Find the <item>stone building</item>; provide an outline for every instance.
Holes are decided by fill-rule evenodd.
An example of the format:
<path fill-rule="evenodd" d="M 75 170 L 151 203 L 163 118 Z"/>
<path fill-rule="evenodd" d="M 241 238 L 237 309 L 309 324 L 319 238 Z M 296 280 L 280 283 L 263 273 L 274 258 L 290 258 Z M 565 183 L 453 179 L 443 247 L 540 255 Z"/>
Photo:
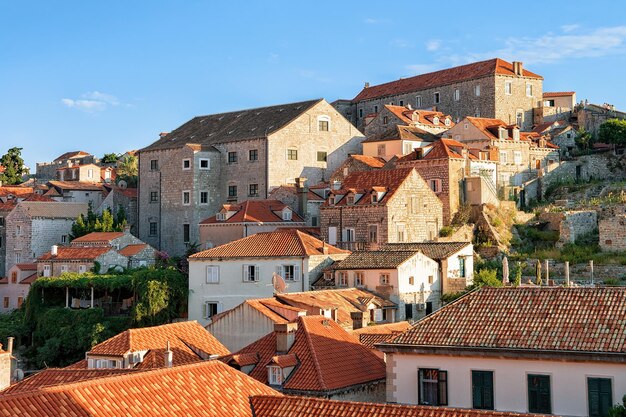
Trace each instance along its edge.
<path fill-rule="evenodd" d="M 565 120 L 557 120 L 552 122 L 546 122 L 536 126 L 533 128 L 533 132 L 539 134 L 551 143 L 559 147 L 561 157 L 570 156 L 573 150 L 577 147 L 575 139 L 576 135 L 576 131 L 571 123 Z"/>
<path fill-rule="evenodd" d="M 385 165 L 386 161 L 382 158 L 376 156 L 358 155 L 350 155 L 338 169 L 331 175 L 330 180 L 331 184 L 337 181 L 341 182 L 353 172 L 371 171 L 372 170 L 382 169 Z M 365 140 L 363 145 L 365 149 Z"/>
<path fill-rule="evenodd" d="M 305 178 L 296 178 L 296 182 L 294 185 L 288 184 L 282 185 L 271 190 L 269 194 L 269 199 L 277 200 L 293 208 L 304 220 L 307 226 L 314 228 L 319 228 L 320 220 L 320 207 L 326 199 L 329 188 L 328 183 L 322 182 L 309 187 Z"/>
<path fill-rule="evenodd" d="M 626 112 L 620 111 L 615 109 L 615 106 L 606 103 L 602 105 L 598 105 L 589 103 L 585 103 L 577 112 L 577 118 L 579 126 L 592 133 L 597 139 L 600 127 L 603 123 L 611 119 L 626 120 Z"/>
<path fill-rule="evenodd" d="M 326 179 L 350 154 L 359 153 L 363 135 L 329 104 L 324 99 L 204 116 L 196 117 L 139 152 L 139 215 L 145 221 L 140 224 L 139 236 L 148 243 L 173 255 L 183 255 L 189 245 L 199 241 L 198 223 L 218 211 L 224 203 L 235 203 L 250 199 L 266 199 L 273 188 L 285 184 L 293 183 L 296 177 L 306 177 L 313 184 Z"/>
<path fill-rule="evenodd" d="M 76 165 L 80 165 L 96 163 L 100 161 L 93 155 L 84 151 L 72 151 L 62 154 L 51 162 L 36 163 L 36 171 L 35 178 L 41 181 L 45 181 L 55 179 L 57 178 L 57 170 Z"/>
<path fill-rule="evenodd" d="M 87 182 L 71 181 L 51 181 L 47 182 L 48 190 L 44 195 L 49 197 L 57 201 L 76 203 L 83 203 L 91 205 L 92 208 L 96 209 L 101 205 L 104 198 L 104 189 L 101 184 Z"/>
<path fill-rule="evenodd" d="M 626 206 L 620 205 L 620 206 L 608 208 L 603 211 L 598 221 L 599 243 L 601 250 L 608 252 L 619 252 L 626 251 Z"/>
<path fill-rule="evenodd" d="M 364 128 L 366 116 L 377 113 L 387 104 L 404 106 L 409 104 L 417 109 L 432 108 L 451 115 L 456 122 L 467 116 L 495 118 L 501 119 L 510 124 L 516 124 L 528 131 L 533 125 L 533 109 L 540 107 L 543 99 L 543 77 L 524 69 L 521 62 L 510 63 L 498 58 L 469 64 L 402 79 L 370 87 L 367 82 L 364 89 L 348 105 L 345 100 L 336 102 L 336 106 L 359 128 Z"/>
<path fill-rule="evenodd" d="M 569 121 L 574 111 L 576 104 L 576 93 L 572 91 L 566 92 L 543 92 L 543 101 L 541 102 L 541 106 L 535 109 L 535 124 L 539 124 L 553 122 L 560 120 Z"/>
<path fill-rule="evenodd" d="M 99 215 L 105 210 L 110 209 L 115 218 L 120 210 L 123 210 L 125 215 L 128 227 L 130 227 L 130 232 L 138 236 L 138 219 L 137 188 L 124 188 L 114 185 L 104 185 L 104 189 L 107 194 L 99 207 L 95 210 Z"/>
<path fill-rule="evenodd" d="M 91 163 L 89 164 L 65 166 L 57 169 L 56 178 L 59 181 L 76 181 L 92 183 L 109 183 L 116 178 L 116 169 L 110 166 L 101 166 Z"/>
<path fill-rule="evenodd" d="M 403 169 L 378 170 L 354 173 L 345 178 L 343 182 L 333 184 L 328 198 L 321 208 L 321 233 L 322 239 L 332 245 L 351 250 L 360 250 L 374 248 L 383 243 L 408 242 L 417 242 L 436 239 L 443 224 L 443 205 L 428 185 L 412 167 Z"/>
<path fill-rule="evenodd" d="M 52 245 L 65 244 L 69 243 L 69 236 L 71 232 L 71 227 L 80 214 L 87 215 L 88 205 L 79 203 L 49 202 L 31 202 L 23 201 L 18 203 L 14 210 L 5 218 L 6 230 L 6 254 L 5 269 L 10 269 L 13 265 L 23 263 L 32 263 L 43 254 L 49 251 Z"/>
<path fill-rule="evenodd" d="M 405 106 L 392 105 L 388 104 L 384 105 L 380 112 L 373 114 L 364 127 L 364 132 L 367 138 L 380 134 L 397 125 L 414 127 L 434 135 L 444 132 L 454 126 L 454 122 L 451 116 L 435 110 L 421 109 L 414 109 L 410 103 Z"/>
<path fill-rule="evenodd" d="M 395 125 L 380 133 L 369 137 L 363 141 L 363 155 L 371 157 L 376 157 L 386 161 L 390 161 L 396 157 L 409 154 L 416 148 L 424 147 L 436 141 L 440 137 L 413 126 L 409 126 Z"/>
<path fill-rule="evenodd" d="M 466 185 L 466 179 L 472 177 L 484 178 L 485 190 L 491 190 L 493 195 L 488 201 L 475 201 L 475 205 L 497 200 L 497 192 L 495 187 L 497 162 L 489 159 L 494 155 L 487 150 L 470 149 L 465 145 L 452 139 L 441 139 L 427 146 L 418 148 L 409 154 L 397 159 L 394 164 L 398 168 L 409 168 L 414 167 L 441 201 L 443 205 L 443 222 L 448 226 L 461 205 L 469 200 L 468 194 L 473 193 L 475 189 Z"/>

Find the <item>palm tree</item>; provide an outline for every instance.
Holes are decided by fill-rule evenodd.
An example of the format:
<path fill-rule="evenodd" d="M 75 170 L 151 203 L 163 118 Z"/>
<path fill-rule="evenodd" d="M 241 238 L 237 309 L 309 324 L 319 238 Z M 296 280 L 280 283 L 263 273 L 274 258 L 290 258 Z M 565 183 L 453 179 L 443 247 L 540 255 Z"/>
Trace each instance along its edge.
<path fill-rule="evenodd" d="M 127 155 L 118 161 L 117 168 L 117 174 L 121 176 L 134 177 L 138 175 L 138 160 L 136 156 L 131 155 Z"/>

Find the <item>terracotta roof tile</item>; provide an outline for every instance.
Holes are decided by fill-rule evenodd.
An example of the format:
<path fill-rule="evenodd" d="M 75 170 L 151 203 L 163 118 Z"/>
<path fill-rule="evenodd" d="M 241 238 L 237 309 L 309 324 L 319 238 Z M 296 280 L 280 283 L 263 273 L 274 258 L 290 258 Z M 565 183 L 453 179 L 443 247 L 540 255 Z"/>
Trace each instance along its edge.
<path fill-rule="evenodd" d="M 370 137 L 363 141 L 363 143 L 381 142 L 402 140 L 428 142 L 433 142 L 439 139 L 437 135 L 433 134 L 415 126 L 408 126 L 396 125 L 391 127 L 379 134 Z"/>
<path fill-rule="evenodd" d="M 410 330 L 392 340 L 389 344 L 425 346 L 527 350 L 538 351 L 559 351 L 589 353 L 626 353 L 626 288 L 574 288 L 558 287 L 484 288 L 463 297 L 421 320 Z"/>
<path fill-rule="evenodd" d="M 379 170 L 354 172 L 350 174 L 342 181 L 340 190 L 330 190 L 334 194 L 347 194 L 351 189 L 360 191 L 366 193 L 374 187 L 383 187 L 386 191 L 381 200 L 376 203 L 376 205 L 385 205 L 407 178 L 411 175 L 414 170 L 413 168 L 401 168 L 399 169 Z M 369 195 L 364 194 L 354 205 L 372 205 Z M 347 205 L 347 199 L 343 198 L 337 203 L 334 204 L 337 206 L 343 206 Z M 323 207 L 333 207 L 326 202 Z"/>
<path fill-rule="evenodd" d="M 52 202 L 29 202 L 23 201 L 18 203 L 18 207 L 24 209 L 30 217 L 53 218 L 76 219 L 81 214 L 87 214 L 88 208 L 88 204 L 84 203 Z"/>
<path fill-rule="evenodd" d="M 507 75 L 514 75 L 512 64 L 498 58 L 488 60 L 469 64 L 424 74 L 419 75 L 365 88 L 351 101 L 354 102 L 368 100 L 393 95 L 411 92 L 483 77 L 494 74 Z M 540 76 L 524 69 L 524 76 L 533 78 L 544 79 Z"/>
<path fill-rule="evenodd" d="M 260 233 L 210 249 L 200 252 L 190 256 L 190 260 L 211 258 L 235 258 L 258 257 L 283 257 L 287 256 L 302 257 L 306 257 L 312 255 L 321 255 L 324 247 L 326 248 L 328 254 L 336 254 L 349 253 L 349 251 L 342 250 L 326 244 L 320 240 L 308 234 L 295 229 L 282 229 L 271 232 Z"/>
<path fill-rule="evenodd" d="M 255 417 L 316 417 L 320 416 L 345 417 L 482 417 L 525 417 L 534 416 L 539 417 L 539 415 L 525 414 L 509 412 L 468 409 L 460 409 L 441 407 L 400 405 L 342 401 L 300 396 L 285 396 L 281 397 L 263 396 L 252 396 L 250 402 Z"/>
<path fill-rule="evenodd" d="M 37 390 L 46 387 L 72 383 L 99 378 L 125 374 L 131 372 L 136 372 L 132 369 L 67 369 L 49 368 L 43 370 L 12 385 L 0 393 L 3 395 L 28 392 Z"/>
<path fill-rule="evenodd" d="M 277 200 L 248 200 L 241 203 L 228 205 L 228 211 L 236 211 L 236 213 L 226 220 L 222 221 L 217 220 L 216 215 L 210 217 L 200 222 L 200 224 L 223 224 L 248 222 L 259 223 L 269 223 L 273 222 L 282 223 L 304 223 L 304 221 L 296 212 L 292 210 L 292 220 L 284 220 L 274 212 L 283 210 L 287 205 Z"/>
<path fill-rule="evenodd" d="M 6 416 L 37 417 L 123 417 L 129 416 L 146 417 L 166 416 L 178 417 L 253 417 L 248 398 L 254 395 L 281 395 L 281 394 L 218 361 L 206 361 L 195 364 L 99 378 L 75 383 L 42 388 L 36 391 L 0 396 L 0 415 Z"/>
<path fill-rule="evenodd" d="M 48 252 L 39 257 L 37 261 L 48 261 L 52 262 L 74 260 L 78 261 L 81 260 L 92 261 L 108 252 L 114 250 L 110 247 L 67 247 L 59 246 L 57 250 L 57 255 L 55 256 Z"/>
<path fill-rule="evenodd" d="M 468 242 L 425 242 L 423 243 L 389 243 L 381 246 L 378 250 L 381 251 L 420 251 L 433 260 L 442 260 L 447 258 L 471 244 Z"/>
<path fill-rule="evenodd" d="M 92 155 L 87 152 L 83 151 L 71 151 L 63 154 L 56 158 L 53 162 L 58 162 L 63 161 L 69 159 L 79 158 Z"/>
<path fill-rule="evenodd" d="M 72 243 L 84 243 L 105 242 L 109 242 L 120 237 L 124 236 L 124 232 L 92 232 L 85 235 L 72 240 Z"/>
<path fill-rule="evenodd" d="M 54 181 L 49 181 L 49 184 L 54 187 L 61 190 L 70 190 L 93 191 L 103 191 L 102 185 L 93 183 L 74 181 L 56 181 L 52 180 Z"/>
<path fill-rule="evenodd" d="M 34 191 L 33 187 L 11 186 L 0 186 L 0 197 L 6 197 L 10 195 L 15 196 L 19 198 L 24 198 L 33 193 Z"/>
<path fill-rule="evenodd" d="M 371 269 L 394 269 L 400 266 L 400 265 L 416 255 L 417 251 L 404 251 L 406 252 L 396 251 L 392 252 L 388 251 L 361 251 L 352 253 L 346 258 L 333 264 L 333 270 Z"/>
<path fill-rule="evenodd" d="M 544 98 L 559 97 L 564 97 L 576 95 L 574 91 L 567 91 L 565 92 L 544 92 L 543 95 Z"/>
<path fill-rule="evenodd" d="M 281 361 L 292 365 L 297 357 L 299 364 L 292 372 L 283 385 L 283 389 L 289 391 L 311 391 L 324 392 L 344 388 L 363 383 L 379 381 L 385 379 L 385 363 L 355 338 L 355 337 L 344 330 L 335 322 L 322 316 L 305 316 L 299 318 L 294 342 L 284 360 L 276 358 L 276 334 L 273 332 L 241 350 L 238 354 L 257 353 L 261 359 L 251 372 L 250 376 L 267 384 L 267 365 L 275 361 Z"/>
<path fill-rule="evenodd" d="M 414 123 L 412 115 L 414 114 L 418 115 L 417 123 L 434 127 L 450 128 L 454 126 L 454 122 L 451 121 L 451 116 L 438 111 L 432 110 L 410 109 L 404 106 L 386 105 L 384 107 L 388 110 L 404 123 L 408 125 Z M 450 123 L 445 126 L 445 119 L 450 118 Z M 439 121 L 436 125 L 435 121 L 435 117 L 439 119 Z"/>
<path fill-rule="evenodd" d="M 131 257 L 138 254 L 140 252 L 149 246 L 150 245 L 148 245 L 144 243 L 142 244 L 131 244 L 126 246 L 120 250 L 118 252 L 122 255 L 127 257 Z"/>
<path fill-rule="evenodd" d="M 20 281 L 20 284 L 27 284 L 29 285 L 36 281 L 38 278 L 37 273 L 34 273 L 24 278 Z"/>
<path fill-rule="evenodd" d="M 385 165 L 385 161 L 381 158 L 363 155 L 359 155 L 353 154 L 355 155 L 350 155 L 351 158 L 363 163 L 373 168 L 381 168 Z"/>
<path fill-rule="evenodd" d="M 34 263 L 21 263 L 15 265 L 17 268 L 23 271 L 36 271 L 37 269 L 37 265 Z"/>

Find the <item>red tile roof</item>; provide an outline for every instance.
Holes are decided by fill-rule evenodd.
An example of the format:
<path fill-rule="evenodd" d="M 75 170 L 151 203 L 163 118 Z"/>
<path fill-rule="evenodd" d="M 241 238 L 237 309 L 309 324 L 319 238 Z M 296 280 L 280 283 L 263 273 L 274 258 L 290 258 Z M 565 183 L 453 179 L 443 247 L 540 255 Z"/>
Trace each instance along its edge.
<path fill-rule="evenodd" d="M 105 242 L 109 242 L 120 237 L 124 236 L 124 232 L 93 232 L 86 235 L 77 238 L 72 241 L 72 243 L 86 243 Z"/>
<path fill-rule="evenodd" d="M 488 60 L 469 64 L 402 79 L 378 85 L 365 88 L 351 101 L 355 102 L 387 96 L 406 93 L 469 80 L 495 74 L 514 76 L 513 65 L 510 63 L 498 58 Z M 540 76 L 524 69 L 523 74 L 526 77 L 544 79 Z"/>
<path fill-rule="evenodd" d="M 576 95 L 574 91 L 568 91 L 566 92 L 544 92 L 543 95 L 544 98 L 559 97 L 564 97 Z"/>
<path fill-rule="evenodd" d="M 78 261 L 82 260 L 89 261 L 93 261 L 108 252 L 114 250 L 110 247 L 65 247 L 59 246 L 57 250 L 57 255 L 55 256 L 48 252 L 39 257 L 37 261 L 47 261 L 52 262 L 73 260 Z"/>
<path fill-rule="evenodd" d="M 274 211 L 280 211 L 289 206 L 277 200 L 249 200 L 238 204 L 232 204 L 224 206 L 223 212 L 230 211 L 235 211 L 237 212 L 225 221 L 218 221 L 215 215 L 200 222 L 200 224 L 212 224 L 216 223 L 221 224 L 249 222 L 272 223 L 270 222 L 286 223 L 284 222 L 294 223 L 299 222 L 304 223 L 304 221 L 296 212 L 292 210 L 292 220 L 283 220 L 281 216 L 277 215 Z"/>
<path fill-rule="evenodd" d="M 360 344 L 356 338 L 344 330 L 335 322 L 322 316 L 306 316 L 298 318 L 298 328 L 295 334 L 295 341 L 287 353 L 294 356 L 284 358 L 283 363 L 293 364 L 296 357 L 299 364 L 292 372 L 283 385 L 283 389 L 289 391 L 310 391 L 323 392 L 345 388 L 364 383 L 380 381 L 385 378 L 385 363 L 364 346 Z M 238 354 L 257 353 L 260 359 L 250 373 L 250 377 L 267 384 L 267 367 L 277 355 L 276 348 L 276 333 L 273 332 L 241 350 Z"/>
<path fill-rule="evenodd" d="M 154 353 L 149 357 L 144 359 L 144 367 L 162 367 L 164 363 L 164 353 L 168 340 L 173 354 L 173 361 L 174 365 L 200 361 L 211 355 L 225 355 L 231 353 L 220 342 L 203 327 L 195 321 L 190 321 L 151 327 L 129 329 L 93 347 L 87 354 L 95 356 L 101 355 L 112 356 L 122 356 L 128 352 L 149 351 Z"/>
<path fill-rule="evenodd" d="M 25 393 L 0 396 L 0 416 L 42 417 L 124 417 L 129 416 L 154 417 L 158 416 L 181 417 L 253 417 L 248 398 L 254 395 L 281 395 L 281 394 L 218 361 L 207 361 L 201 363 L 107 377 L 49 387 Z"/>
<path fill-rule="evenodd" d="M 103 191 L 102 185 L 92 183 L 75 181 L 49 181 L 50 185 L 61 190 L 70 190 L 93 191 Z"/>
<path fill-rule="evenodd" d="M 273 298 L 267 298 L 263 299 L 258 299 L 246 300 L 244 303 L 248 305 L 267 317 L 275 323 L 285 323 L 289 322 L 291 317 L 294 317 L 305 310 L 287 305 Z M 285 316 L 286 312 L 289 312 L 288 317 Z"/>
<path fill-rule="evenodd" d="M 12 385 L 8 388 L 0 392 L 1 395 L 29 392 L 38 390 L 45 387 L 53 386 L 72 383 L 99 378 L 125 374 L 131 372 L 137 372 L 132 369 L 69 369 L 47 368 L 27 378 Z"/>
<path fill-rule="evenodd" d="M 307 257 L 313 255 L 322 255 L 324 247 L 328 254 L 334 254 L 349 253 L 349 251 L 342 250 L 326 244 L 320 240 L 308 234 L 295 229 L 280 229 L 272 232 L 259 233 L 251 236 L 191 255 L 190 260 L 209 258 L 236 258 L 259 257 Z"/>
<path fill-rule="evenodd" d="M 387 344 L 432 347 L 444 347 L 479 348 L 510 350 L 549 351 L 588 353 L 626 353 L 626 288 L 572 288 L 558 287 L 528 288 L 484 288 L 463 297 L 421 320 L 410 330 L 392 340 Z"/>
<path fill-rule="evenodd" d="M 381 168 L 385 165 L 385 161 L 381 158 L 369 156 L 362 155 L 358 155 L 354 154 L 356 155 L 350 155 L 350 157 L 369 166 L 373 168 Z"/>
<path fill-rule="evenodd" d="M 34 263 L 21 263 L 14 265 L 18 268 L 23 271 L 36 271 L 37 269 L 37 265 Z"/>
<path fill-rule="evenodd" d="M 36 281 L 38 278 L 37 273 L 34 273 L 24 278 L 20 281 L 20 284 L 27 284 L 29 285 Z"/>
<path fill-rule="evenodd" d="M 410 109 L 404 106 L 387 105 L 383 106 L 403 122 L 408 125 L 414 124 L 412 116 L 414 114 L 418 114 L 418 123 L 434 127 L 449 128 L 453 127 L 455 123 L 452 120 L 451 116 L 438 111 L 430 110 Z M 450 123 L 445 126 L 445 119 L 450 118 Z M 440 120 L 436 125 L 434 122 L 436 117 Z"/>
<path fill-rule="evenodd" d="M 331 194 L 346 194 L 354 190 L 361 193 L 368 193 L 375 187 L 380 187 L 386 191 L 382 199 L 375 204 L 378 205 L 385 205 L 403 183 L 413 172 L 414 168 L 400 168 L 400 169 L 361 171 L 351 173 L 342 181 L 340 190 L 331 189 Z M 366 195 L 355 202 L 355 205 L 372 205 L 371 199 Z M 334 205 L 347 205 L 347 200 L 344 198 Z M 333 207 L 327 202 L 322 205 L 325 207 Z"/>
<path fill-rule="evenodd" d="M 33 193 L 34 191 L 32 187 L 10 186 L 0 186 L 0 197 L 6 197 L 10 195 L 13 195 L 19 198 L 24 198 Z"/>
<path fill-rule="evenodd" d="M 539 417 L 539 415 L 525 414 L 509 412 L 468 409 L 459 409 L 443 407 L 417 406 L 341 401 L 310 397 L 298 396 L 284 396 L 280 397 L 266 396 L 254 396 L 249 399 L 255 417 L 342 417 L 513 417 L 534 416 Z"/>
<path fill-rule="evenodd" d="M 148 245 L 144 243 L 142 244 L 131 244 L 126 246 L 120 250 L 118 252 L 122 255 L 128 257 L 130 257 L 136 255 L 143 250 L 149 246 L 150 245 Z"/>
<path fill-rule="evenodd" d="M 69 159 L 79 158 L 92 155 L 87 152 L 81 151 L 70 151 L 72 152 L 67 152 L 63 154 L 56 158 L 53 162 L 63 161 Z"/>

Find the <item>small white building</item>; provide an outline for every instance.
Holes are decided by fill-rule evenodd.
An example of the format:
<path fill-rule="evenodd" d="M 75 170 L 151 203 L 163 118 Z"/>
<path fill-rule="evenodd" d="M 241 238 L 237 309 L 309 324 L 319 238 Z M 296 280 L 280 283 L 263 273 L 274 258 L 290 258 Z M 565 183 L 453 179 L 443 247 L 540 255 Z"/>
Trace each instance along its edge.
<path fill-rule="evenodd" d="M 8 272 L 7 277 L 0 279 L 0 295 L 2 303 L 0 306 L 0 313 L 6 313 L 20 308 L 27 296 L 31 285 L 37 278 L 37 265 L 32 262 L 27 264 L 16 264 L 11 267 Z"/>
<path fill-rule="evenodd" d="M 345 258 L 350 252 L 330 246 L 308 234 L 296 229 L 279 229 L 272 232 L 260 233 L 211 249 L 200 252 L 189 257 L 189 318 L 207 326 L 212 315 L 235 307 L 248 299 L 271 297 L 274 293 L 273 277 L 275 273 L 286 282 L 285 292 L 309 291 L 311 282 L 317 279 L 322 270 L 333 261 Z"/>
<path fill-rule="evenodd" d="M 544 287 L 492 288 L 484 287 L 457 300 L 415 324 L 413 328 L 391 340 L 376 346 L 387 355 L 387 402 L 430 405 L 568 416 L 606 416 L 609 408 L 620 400 L 626 391 L 626 287 L 588 288 Z"/>

